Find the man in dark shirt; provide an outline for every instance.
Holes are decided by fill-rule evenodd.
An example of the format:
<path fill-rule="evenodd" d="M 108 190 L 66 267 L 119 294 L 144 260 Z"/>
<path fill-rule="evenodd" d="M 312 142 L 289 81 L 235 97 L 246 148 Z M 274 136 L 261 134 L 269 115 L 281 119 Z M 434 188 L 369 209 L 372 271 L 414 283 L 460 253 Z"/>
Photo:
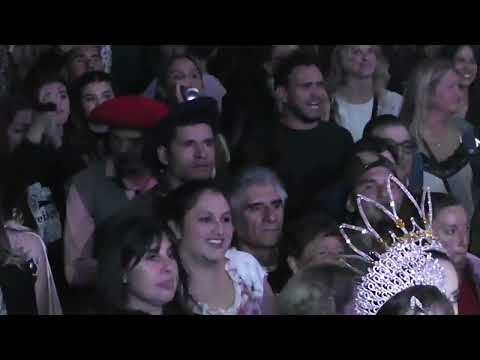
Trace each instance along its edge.
<path fill-rule="evenodd" d="M 243 161 L 252 163 L 265 165 L 274 169 L 284 183 L 289 196 L 289 203 L 286 213 L 287 217 L 296 214 L 308 205 L 312 195 L 336 181 L 340 176 L 353 144 L 352 138 L 348 131 L 335 124 L 323 121 L 321 115 L 325 107 L 329 105 L 329 98 L 325 89 L 326 85 L 317 60 L 311 54 L 297 51 L 287 57 L 276 67 L 274 77 L 275 89 L 282 104 L 282 112 L 278 123 L 270 130 L 257 135 L 252 135 L 252 140 L 244 145 Z"/>

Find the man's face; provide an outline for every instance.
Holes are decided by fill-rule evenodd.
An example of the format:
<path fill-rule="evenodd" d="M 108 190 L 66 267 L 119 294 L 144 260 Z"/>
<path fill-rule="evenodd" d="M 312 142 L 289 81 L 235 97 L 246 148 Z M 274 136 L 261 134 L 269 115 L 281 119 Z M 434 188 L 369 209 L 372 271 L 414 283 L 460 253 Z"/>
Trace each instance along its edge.
<path fill-rule="evenodd" d="M 392 174 L 391 170 L 382 166 L 378 166 L 370 169 L 360 176 L 355 187 L 354 194 L 355 195 L 354 200 L 356 204 L 356 195 L 361 194 L 379 203 L 389 209 L 390 209 L 390 198 L 388 194 L 387 187 L 388 177 Z M 372 222 L 377 222 L 384 219 L 384 214 L 372 204 L 363 202 L 363 208 L 368 219 Z M 400 209 L 403 198 L 403 194 L 396 184 L 392 182 L 392 187 L 391 185 L 393 199 L 394 199 L 397 211 Z"/>
<path fill-rule="evenodd" d="M 414 157 L 416 150 L 415 144 L 411 136 L 406 127 L 398 125 L 400 126 L 390 126 L 380 127 L 373 130 L 373 136 L 385 140 L 397 150 L 398 160 L 397 172 L 400 179 L 403 180 L 408 179 L 412 171 Z"/>
<path fill-rule="evenodd" d="M 73 53 L 71 57 L 71 61 L 69 63 L 69 69 L 70 79 L 74 80 L 78 78 L 87 72 L 96 71 L 104 71 L 104 65 L 102 61 L 99 48 L 95 45 L 81 45 L 72 49 Z"/>
<path fill-rule="evenodd" d="M 235 223 L 235 227 L 240 241 L 253 248 L 268 248 L 275 247 L 278 243 L 282 234 L 284 214 L 284 202 L 281 197 L 279 191 L 271 184 L 256 184 L 249 187 L 244 194 L 244 202 L 239 214 L 236 214 L 234 219 Z"/>
<path fill-rule="evenodd" d="M 325 104 L 329 102 L 329 98 L 325 87 L 325 83 L 322 74 L 316 65 L 310 65 L 308 66 L 298 66 L 291 74 L 289 79 L 286 97 L 287 105 L 288 110 L 296 117 L 300 120 L 306 123 L 313 123 L 321 121 L 321 117 L 324 112 Z"/>
<path fill-rule="evenodd" d="M 215 142 L 213 133 L 211 127 L 206 124 L 196 124 L 187 126 L 177 127 L 176 131 L 176 135 L 170 146 L 168 154 L 168 168 L 171 176 L 182 182 L 193 180 L 205 180 L 213 177 L 215 166 Z"/>
<path fill-rule="evenodd" d="M 117 129 L 112 131 L 110 135 L 110 147 L 115 166 L 116 171 L 121 178 L 139 175 L 145 170 L 145 166 L 142 155 L 144 143 L 143 135 L 140 131 L 132 130 L 121 130 Z"/>

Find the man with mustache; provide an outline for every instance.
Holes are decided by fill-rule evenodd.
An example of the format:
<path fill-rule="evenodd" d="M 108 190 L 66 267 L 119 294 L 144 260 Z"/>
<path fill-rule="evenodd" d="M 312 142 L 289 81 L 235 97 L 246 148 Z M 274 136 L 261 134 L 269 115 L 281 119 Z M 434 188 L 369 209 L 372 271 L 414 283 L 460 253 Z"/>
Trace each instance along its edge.
<path fill-rule="evenodd" d="M 95 230 L 109 218 L 131 208 L 138 212 L 148 207 L 148 200 L 159 185 L 159 181 L 145 159 L 145 146 L 144 135 L 168 115 L 169 110 L 166 105 L 141 96 L 123 96 L 104 102 L 91 113 L 90 121 L 107 125 L 110 129 L 109 138 L 110 156 L 107 160 L 92 164 L 86 169 L 73 177 L 68 193 L 66 214 L 64 267 L 67 281 L 71 286 L 85 288 L 93 287 L 95 283 L 97 263 L 94 254 L 98 244 L 94 236 Z"/>

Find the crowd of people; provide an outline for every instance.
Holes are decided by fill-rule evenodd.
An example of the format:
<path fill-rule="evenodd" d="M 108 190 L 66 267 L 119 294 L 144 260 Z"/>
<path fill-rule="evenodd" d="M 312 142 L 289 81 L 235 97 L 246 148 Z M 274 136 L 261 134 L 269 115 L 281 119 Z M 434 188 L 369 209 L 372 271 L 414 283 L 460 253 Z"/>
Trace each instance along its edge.
<path fill-rule="evenodd" d="M 273 45 L 267 46 L 143 45 L 0 45 L 0 158 L 5 170 L 0 187 L 0 314 L 235 315 L 480 315 L 480 136 L 480 93 L 477 78 L 477 45 Z"/>

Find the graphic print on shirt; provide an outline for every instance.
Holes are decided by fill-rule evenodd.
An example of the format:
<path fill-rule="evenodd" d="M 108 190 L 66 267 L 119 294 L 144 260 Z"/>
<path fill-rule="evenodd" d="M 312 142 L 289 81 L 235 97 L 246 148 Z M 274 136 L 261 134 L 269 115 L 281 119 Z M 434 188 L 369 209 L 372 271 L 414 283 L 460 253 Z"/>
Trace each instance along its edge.
<path fill-rule="evenodd" d="M 38 229 L 38 233 L 46 244 L 51 243 L 61 238 L 62 234 L 62 226 L 60 220 L 60 215 L 53 201 L 52 192 L 48 187 L 44 187 L 38 182 L 28 187 L 27 192 L 27 199 L 29 208 L 36 223 Z"/>

